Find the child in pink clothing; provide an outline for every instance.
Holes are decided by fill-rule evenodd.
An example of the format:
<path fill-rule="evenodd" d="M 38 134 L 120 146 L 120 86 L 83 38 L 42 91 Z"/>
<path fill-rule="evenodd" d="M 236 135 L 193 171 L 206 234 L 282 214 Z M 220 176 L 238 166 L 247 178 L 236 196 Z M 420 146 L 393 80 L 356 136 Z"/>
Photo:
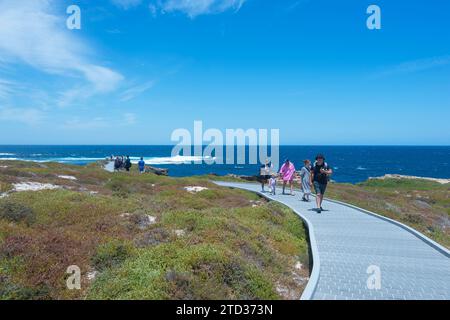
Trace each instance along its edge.
<path fill-rule="evenodd" d="M 283 181 L 283 192 L 281 193 L 285 194 L 285 188 L 287 183 L 289 183 L 291 192 L 291 195 L 294 195 L 293 188 L 293 182 L 295 171 L 295 166 L 287 159 L 283 165 L 280 170 L 280 174 Z"/>

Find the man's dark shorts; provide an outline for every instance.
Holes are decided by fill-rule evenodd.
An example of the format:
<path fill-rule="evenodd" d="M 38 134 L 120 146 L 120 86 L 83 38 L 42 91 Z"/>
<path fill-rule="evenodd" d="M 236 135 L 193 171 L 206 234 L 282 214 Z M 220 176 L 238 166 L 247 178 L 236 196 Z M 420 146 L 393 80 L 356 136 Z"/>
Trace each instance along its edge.
<path fill-rule="evenodd" d="M 327 187 L 327 184 L 322 184 L 316 181 L 314 181 L 314 188 L 316 192 L 317 195 L 324 195 Z"/>

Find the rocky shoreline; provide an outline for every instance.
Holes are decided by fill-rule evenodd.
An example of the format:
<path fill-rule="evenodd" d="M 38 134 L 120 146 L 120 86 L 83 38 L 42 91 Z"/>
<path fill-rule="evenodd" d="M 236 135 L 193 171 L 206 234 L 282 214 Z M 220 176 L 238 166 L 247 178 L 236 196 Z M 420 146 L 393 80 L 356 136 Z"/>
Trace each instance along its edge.
<path fill-rule="evenodd" d="M 395 179 L 402 179 L 421 180 L 425 180 L 435 182 L 442 184 L 446 184 L 450 183 L 450 179 L 442 179 L 438 178 L 422 177 L 405 175 L 393 174 L 386 174 L 386 175 L 379 177 L 370 177 L 369 180 L 376 180 Z"/>

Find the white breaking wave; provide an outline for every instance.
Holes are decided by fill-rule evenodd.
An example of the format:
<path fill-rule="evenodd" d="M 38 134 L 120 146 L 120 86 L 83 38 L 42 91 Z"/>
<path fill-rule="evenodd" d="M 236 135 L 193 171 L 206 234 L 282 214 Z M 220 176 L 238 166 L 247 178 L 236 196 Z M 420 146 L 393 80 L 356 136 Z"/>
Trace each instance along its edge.
<path fill-rule="evenodd" d="M 179 156 L 169 157 L 156 157 L 144 158 L 145 163 L 149 165 L 160 165 L 181 164 L 188 164 L 197 161 L 213 161 L 217 158 L 206 156 L 208 157 L 196 156 L 181 156 L 177 155 Z M 130 157 L 132 164 L 136 164 L 140 161 L 140 157 Z"/>
<path fill-rule="evenodd" d="M 214 161 L 217 159 L 215 157 L 205 156 L 207 157 L 197 156 L 178 156 L 171 157 L 144 157 L 144 160 L 147 165 L 163 165 L 184 164 L 188 164 L 192 163 L 196 161 Z M 57 158 L 37 159 L 23 158 L 9 157 L 7 158 L 0 158 L 0 160 L 11 161 L 24 161 L 41 163 L 52 162 L 68 163 L 79 162 L 93 162 L 102 160 L 109 159 L 109 157 L 67 157 Z M 140 157 L 134 156 L 130 156 L 130 159 L 133 164 L 137 164 L 140 160 Z"/>
<path fill-rule="evenodd" d="M 12 153 L 0 153 L 0 156 L 13 156 L 16 154 Z"/>

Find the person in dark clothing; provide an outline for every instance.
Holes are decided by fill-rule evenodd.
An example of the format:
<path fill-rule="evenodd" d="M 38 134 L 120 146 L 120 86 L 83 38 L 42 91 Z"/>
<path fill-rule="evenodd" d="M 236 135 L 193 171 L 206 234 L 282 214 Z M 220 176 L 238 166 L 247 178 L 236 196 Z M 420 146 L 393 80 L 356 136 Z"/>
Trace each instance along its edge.
<path fill-rule="evenodd" d="M 116 157 L 114 161 L 114 171 L 118 171 L 120 170 L 121 162 L 119 157 Z"/>
<path fill-rule="evenodd" d="M 332 170 L 325 161 L 325 157 L 321 154 L 316 156 L 316 160 L 312 168 L 311 173 L 311 182 L 314 186 L 316 194 L 316 198 L 317 212 L 320 213 L 323 211 L 322 205 L 323 199 L 327 186 L 329 178 L 333 172 Z"/>
<path fill-rule="evenodd" d="M 124 166 L 126 171 L 130 171 L 130 169 L 132 166 L 131 161 L 129 157 L 130 156 L 127 156 L 125 162 Z"/>

